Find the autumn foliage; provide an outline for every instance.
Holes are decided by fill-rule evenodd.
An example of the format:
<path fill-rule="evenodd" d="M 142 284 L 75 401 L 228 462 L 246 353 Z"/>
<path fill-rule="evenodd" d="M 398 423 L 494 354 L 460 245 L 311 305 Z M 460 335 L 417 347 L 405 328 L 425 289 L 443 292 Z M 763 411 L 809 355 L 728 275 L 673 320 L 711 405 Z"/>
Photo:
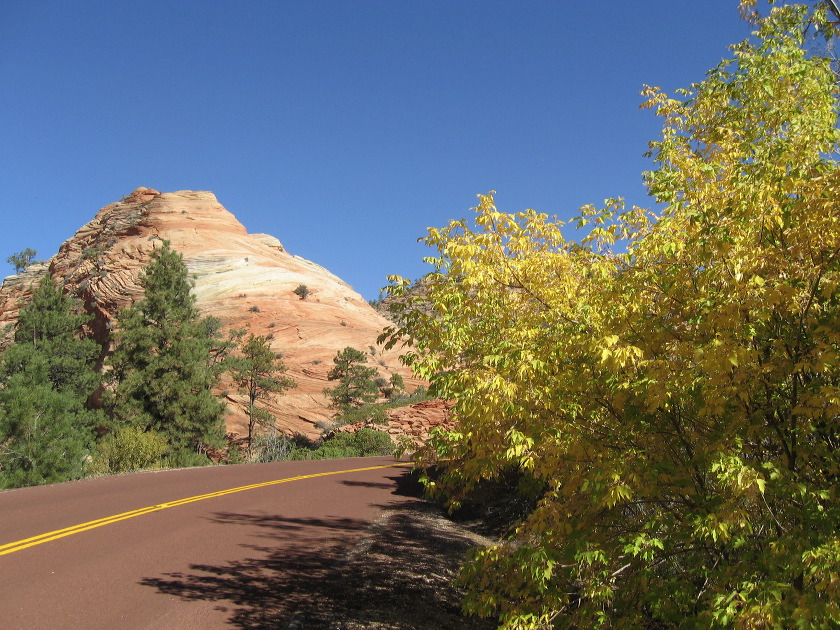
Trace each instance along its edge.
<path fill-rule="evenodd" d="M 432 379 L 437 395 L 456 400 L 458 431 L 437 434 L 433 458 L 446 459 L 445 475 L 432 486 L 455 504 L 482 480 L 517 470 L 536 499 L 536 507 L 501 544 L 474 553 L 464 570 L 468 612 L 499 616 L 506 628 L 711 628 L 836 627 L 840 622 L 840 294 L 840 172 L 837 161 L 837 82 L 828 61 L 802 48 L 806 24 L 820 18 L 800 7 L 780 7 L 758 23 L 755 37 L 734 47 L 734 56 L 674 100 L 655 88 L 645 89 L 646 105 L 663 119 L 663 133 L 650 147 L 655 169 L 644 176 L 659 210 L 625 209 L 619 199 L 600 209 L 585 207 L 576 223 L 589 231 L 579 243 L 564 239 L 560 222 L 534 211 L 509 214 L 497 211 L 492 194 L 481 195 L 474 222 L 460 221 L 430 231 L 424 242 L 438 251 L 426 283 L 429 312 L 399 300 L 400 322 L 388 332 L 392 344 L 409 338 L 414 348 L 407 358 L 419 375 Z M 390 293 L 399 295 L 408 283 L 396 277 Z"/>

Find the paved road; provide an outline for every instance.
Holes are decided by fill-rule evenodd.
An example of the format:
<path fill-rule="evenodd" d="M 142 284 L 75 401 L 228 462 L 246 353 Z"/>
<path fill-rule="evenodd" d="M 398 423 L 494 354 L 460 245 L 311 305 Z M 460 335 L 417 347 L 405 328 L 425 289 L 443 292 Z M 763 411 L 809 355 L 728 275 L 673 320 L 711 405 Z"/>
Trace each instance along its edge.
<path fill-rule="evenodd" d="M 295 612 L 318 603 L 307 601 L 307 585 L 329 576 L 385 508 L 406 500 L 395 493 L 404 469 L 391 467 L 345 472 L 354 469 L 394 465 L 391 457 L 217 467 L 144 473 L 0 492 L 0 626 L 5 629 L 188 628 L 284 628 Z M 50 532 L 60 537 L 44 542 L 38 536 Z M 224 494 L 219 491 L 247 486 L 244 490 Z M 335 472 L 339 474 L 293 479 L 302 476 Z M 201 497 L 191 502 L 177 503 L 189 497 Z"/>

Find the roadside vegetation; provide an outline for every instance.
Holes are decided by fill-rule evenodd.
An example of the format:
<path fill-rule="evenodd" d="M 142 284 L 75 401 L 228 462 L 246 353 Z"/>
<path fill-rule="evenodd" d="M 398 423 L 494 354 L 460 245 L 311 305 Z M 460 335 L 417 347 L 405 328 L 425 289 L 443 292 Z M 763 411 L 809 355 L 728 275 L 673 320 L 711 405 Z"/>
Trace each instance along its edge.
<path fill-rule="evenodd" d="M 331 424 L 326 428 L 331 429 L 349 424 L 360 423 L 386 424 L 388 410 L 399 408 L 428 400 L 432 398 L 424 387 L 420 386 L 412 393 L 402 392 L 382 402 L 371 403 L 348 409 L 334 416 Z"/>
<path fill-rule="evenodd" d="M 354 433 L 338 432 L 326 439 L 322 438 L 313 440 L 301 435 L 286 436 L 275 431 L 259 434 L 254 446 L 254 461 L 260 462 L 333 459 L 351 457 L 359 457 L 393 455 L 395 450 L 394 444 L 387 432 L 368 428 L 364 428 Z"/>
<path fill-rule="evenodd" d="M 401 376 L 395 373 L 388 379 L 377 376 L 377 371 L 367 366 L 367 356 L 361 351 L 348 347 L 337 353 L 333 360 L 334 367 L 329 374 L 329 379 L 337 382 L 336 387 L 326 389 L 325 393 L 333 402 L 333 407 L 336 411 L 330 423 L 324 425 L 322 437 L 314 440 L 301 435 L 284 435 L 271 430 L 262 433 L 255 438 L 250 459 L 258 462 L 292 460 L 325 459 L 403 454 L 407 446 L 401 443 L 395 444 L 387 432 L 368 425 L 355 432 L 335 431 L 341 427 L 351 424 L 387 425 L 387 411 L 430 399 L 427 391 L 422 386 L 410 394 L 404 389 L 405 385 Z M 381 397 L 386 399 L 382 402 L 370 402 Z"/>
<path fill-rule="evenodd" d="M 296 386 L 295 381 L 285 376 L 286 368 L 281 359 L 277 357 L 270 347 L 270 341 L 267 337 L 250 334 L 239 346 L 239 353 L 228 360 L 228 369 L 235 382 L 248 397 L 248 424 L 247 447 L 248 459 L 252 458 L 253 451 L 252 447 L 256 428 L 271 429 L 277 420 L 265 409 L 260 407 L 256 403 L 267 399 L 271 393 L 281 393 Z M 244 331 L 236 331 L 231 338 L 236 339 L 244 335 Z"/>
<path fill-rule="evenodd" d="M 165 240 L 153 254 L 140 280 L 145 296 L 118 314 L 116 330 L 109 341 L 113 348 L 100 371 L 103 348 L 84 331 L 91 318 L 84 313 L 80 300 L 68 295 L 49 275 L 42 280 L 15 325 L 13 342 L 0 356 L 0 488 L 20 487 L 144 469 L 204 465 L 217 461 L 238 462 L 314 459 L 390 454 L 395 450 L 387 433 L 369 428 L 357 433 L 334 433 L 315 440 L 278 434 L 275 419 L 265 405 L 269 396 L 296 387 L 280 357 L 271 348 L 269 338 L 234 329 L 223 339 L 218 319 L 199 315 L 184 259 Z M 368 417 L 384 421 L 387 409 L 420 399 L 422 391 L 410 398 L 398 373 L 380 378 L 377 368 L 367 365 L 367 354 L 352 347 L 337 353 L 329 378 L 337 384 L 326 392 L 337 414 L 326 430 Z M 212 392 L 227 373 L 245 400 L 248 432 L 242 450 L 237 443 L 227 443 L 224 431 L 225 405 Z M 24 267 L 35 254 L 28 249 L 14 258 Z M 384 396 L 386 404 L 374 402 Z"/>
<path fill-rule="evenodd" d="M 202 465 L 208 462 L 207 448 L 224 448 L 224 405 L 212 392 L 224 365 L 213 361 L 214 349 L 217 344 L 218 320 L 200 316 L 183 258 L 165 242 L 153 254 L 141 281 L 145 296 L 119 314 L 114 350 L 107 360 L 108 387 L 103 396 L 109 431 L 117 431 L 126 426 L 162 434 L 168 445 L 167 461 L 174 466 Z"/>
<path fill-rule="evenodd" d="M 437 251 L 422 299 L 432 312 L 412 307 L 408 281 L 395 277 L 390 291 L 398 320 L 386 335 L 393 345 L 408 337 L 416 344 L 408 359 L 418 374 L 431 380 L 434 394 L 455 401 L 458 430 L 438 433 L 420 463 L 445 461 L 441 474 L 427 476 L 428 489 L 457 510 L 488 490 L 505 491 L 522 509 L 500 543 L 472 553 L 462 573 L 466 612 L 499 618 L 503 628 L 831 628 L 840 626 L 840 292 L 840 165 L 838 161 L 838 80 L 830 59 L 819 54 L 825 38 L 833 43 L 840 14 L 836 3 L 775 7 L 759 18 L 754 0 L 740 3 L 757 31 L 702 81 L 672 97 L 655 88 L 644 89 L 645 105 L 663 119 L 662 136 L 650 144 L 654 168 L 643 175 L 657 211 L 625 207 L 619 199 L 583 208 L 575 223 L 587 235 L 576 243 L 565 239 L 559 222 L 532 210 L 511 214 L 497 210 L 492 192 L 481 196 L 473 218 L 430 230 L 424 242 Z"/>
<path fill-rule="evenodd" d="M 0 437 L 0 488 L 51 483 L 84 475 L 85 459 L 93 448 L 96 428 L 103 420 L 101 413 L 87 407 L 86 402 L 99 385 L 100 377 L 94 366 L 100 351 L 98 343 L 78 337 L 78 330 L 90 318 L 79 313 L 72 299 L 64 294 L 49 275 L 40 282 L 29 305 L 21 311 L 15 330 L 14 343 L 0 355 Z"/>

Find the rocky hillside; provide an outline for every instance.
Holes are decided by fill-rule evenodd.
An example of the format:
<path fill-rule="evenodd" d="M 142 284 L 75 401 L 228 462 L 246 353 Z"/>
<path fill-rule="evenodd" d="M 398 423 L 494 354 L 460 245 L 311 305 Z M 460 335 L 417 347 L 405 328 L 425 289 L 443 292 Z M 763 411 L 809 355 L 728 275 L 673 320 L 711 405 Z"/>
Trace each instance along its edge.
<path fill-rule="evenodd" d="M 271 401 L 269 405 L 281 428 L 313 435 L 333 415 L 321 390 L 332 385 L 326 378 L 336 353 L 347 345 L 372 354 L 368 361 L 387 379 L 393 373 L 401 374 L 410 390 L 420 384 L 399 361 L 399 349 L 383 352 L 375 340 L 388 322 L 348 285 L 323 267 L 287 252 L 277 238 L 263 234 L 248 234 L 244 226 L 208 192 L 183 191 L 166 193 L 141 187 L 120 201 L 104 207 L 45 263 L 31 266 L 24 273 L 6 278 L 0 290 L 0 325 L 6 343 L 20 307 L 31 296 L 31 287 L 47 272 L 66 282 L 67 290 L 78 296 L 94 318 L 90 328 L 101 342 L 116 323 L 115 313 L 143 295 L 138 278 L 152 251 L 165 239 L 183 255 L 194 280 L 198 308 L 220 319 L 224 329 L 243 328 L 271 338 L 272 348 L 281 355 L 298 387 Z M 242 432 L 244 419 L 242 399 L 227 383 L 228 430 Z M 294 291 L 300 285 L 306 285 L 310 294 L 303 300 Z"/>
<path fill-rule="evenodd" d="M 453 403 L 437 399 L 434 399 L 394 409 L 388 410 L 386 419 L 382 424 L 372 420 L 358 422 L 341 426 L 330 431 L 329 435 L 344 432 L 355 433 L 364 428 L 383 430 L 389 434 L 395 443 L 401 443 L 401 438 L 407 437 L 411 446 L 409 450 L 420 447 L 426 443 L 432 430 L 437 428 L 450 431 L 456 427 L 452 412 Z"/>

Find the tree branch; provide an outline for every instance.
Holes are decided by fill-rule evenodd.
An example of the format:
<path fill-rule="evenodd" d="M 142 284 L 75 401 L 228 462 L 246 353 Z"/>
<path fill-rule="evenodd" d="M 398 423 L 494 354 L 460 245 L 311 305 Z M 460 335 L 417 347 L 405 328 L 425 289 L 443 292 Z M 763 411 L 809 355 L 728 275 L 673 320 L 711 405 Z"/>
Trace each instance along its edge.
<path fill-rule="evenodd" d="M 838 22 L 840 22 L 840 8 L 835 0 L 825 0 L 828 7 L 837 19 Z"/>

